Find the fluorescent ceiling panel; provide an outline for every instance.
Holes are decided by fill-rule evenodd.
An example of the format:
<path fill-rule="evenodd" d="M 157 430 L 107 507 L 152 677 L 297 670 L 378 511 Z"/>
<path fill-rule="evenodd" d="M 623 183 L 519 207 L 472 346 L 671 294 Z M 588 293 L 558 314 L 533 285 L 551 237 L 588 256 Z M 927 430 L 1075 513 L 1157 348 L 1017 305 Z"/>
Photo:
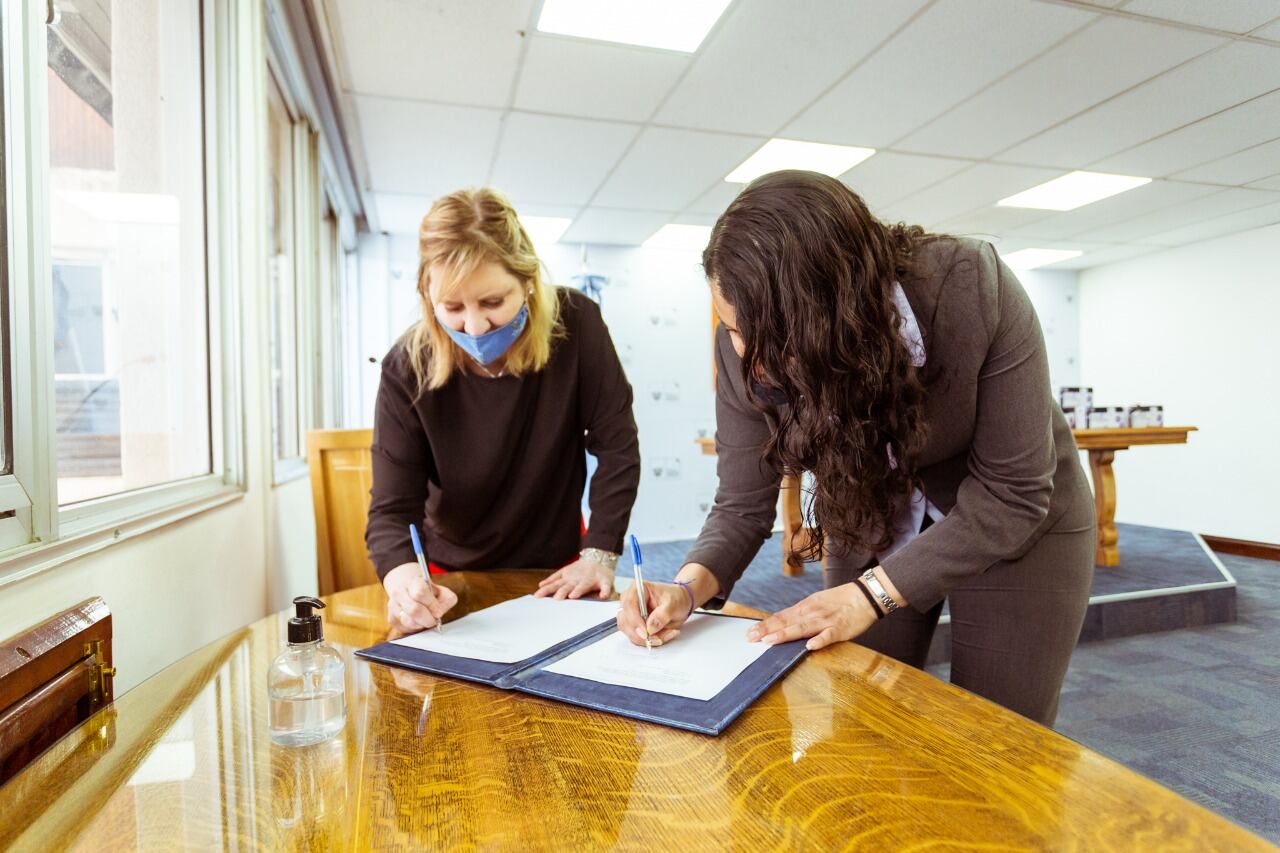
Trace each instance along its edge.
<path fill-rule="evenodd" d="M 567 0 L 546 0 L 536 27 L 541 32 L 690 53 L 695 52 L 728 5 L 730 0 Z"/>
<path fill-rule="evenodd" d="M 561 217 L 525 216 L 520 216 L 519 221 L 536 247 L 547 246 L 558 242 L 573 220 L 569 218 Z"/>
<path fill-rule="evenodd" d="M 666 224 L 641 244 L 647 248 L 676 249 L 702 251 L 708 243 L 712 228 L 708 226 L 675 224 Z"/>
<path fill-rule="evenodd" d="M 1150 183 L 1150 178 L 1119 175 L 1082 171 L 1075 171 L 998 201 L 998 206 L 1032 208 L 1063 211 L 1071 210 Z"/>
<path fill-rule="evenodd" d="M 1028 270 L 1055 263 L 1068 260 L 1081 256 L 1084 252 L 1077 250 L 1068 250 L 1033 248 L 1028 248 L 1002 255 L 1003 260 L 1013 269 Z"/>
<path fill-rule="evenodd" d="M 838 177 L 875 153 L 875 149 L 774 138 L 767 142 L 725 178 L 726 183 L 747 183 L 762 175 L 785 169 L 797 169 L 818 172 L 834 177 Z"/>

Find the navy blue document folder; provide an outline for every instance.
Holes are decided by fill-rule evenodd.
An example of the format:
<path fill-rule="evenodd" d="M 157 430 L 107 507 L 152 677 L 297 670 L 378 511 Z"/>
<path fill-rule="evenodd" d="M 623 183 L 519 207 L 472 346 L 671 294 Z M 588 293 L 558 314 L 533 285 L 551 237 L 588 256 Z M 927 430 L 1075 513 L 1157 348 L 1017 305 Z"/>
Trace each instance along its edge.
<path fill-rule="evenodd" d="M 806 652 L 803 639 L 772 647 L 743 671 L 713 698 L 705 701 L 583 679 L 544 671 L 545 667 L 616 630 L 616 623 L 612 619 L 522 661 L 511 664 L 490 662 L 425 651 L 388 642 L 355 652 L 358 656 L 384 664 L 486 684 L 653 723 L 716 736 L 734 721 L 748 706 L 796 664 Z"/>

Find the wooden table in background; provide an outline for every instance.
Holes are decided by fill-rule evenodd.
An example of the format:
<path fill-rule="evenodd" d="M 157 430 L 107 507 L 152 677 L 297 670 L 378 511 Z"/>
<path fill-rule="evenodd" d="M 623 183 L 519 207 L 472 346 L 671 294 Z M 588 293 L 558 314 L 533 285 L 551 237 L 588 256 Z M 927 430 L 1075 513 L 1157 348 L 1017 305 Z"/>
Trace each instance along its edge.
<path fill-rule="evenodd" d="M 1116 484 L 1112 465 L 1116 451 L 1139 445 L 1170 444 L 1186 444 L 1188 433 L 1198 428 L 1192 426 L 1073 430 L 1079 450 L 1088 451 L 1093 484 L 1097 519 L 1096 564 L 1102 566 L 1119 566 L 1118 533 L 1115 525 L 1116 503 Z M 796 478 L 785 478 L 782 492 L 784 529 L 792 531 L 800 522 L 800 495 Z M 705 455 L 716 455 L 715 438 L 701 437 L 696 439 Z M 784 574 L 803 573 L 789 571 L 784 553 Z M 788 489 L 788 480 L 794 481 Z"/>
<path fill-rule="evenodd" d="M 1095 561 L 1098 566 L 1118 566 L 1120 562 L 1118 546 L 1118 533 L 1115 523 L 1117 497 L 1114 471 L 1112 465 L 1116 451 L 1139 445 L 1170 444 L 1186 444 L 1189 431 L 1196 431 L 1196 427 L 1183 426 L 1179 427 L 1162 427 L 1073 430 L 1079 450 L 1088 451 L 1093 484 L 1097 519 L 1097 544 Z"/>
<path fill-rule="evenodd" d="M 266 672 L 283 641 L 288 613 L 275 614 L 198 650 L 131 690 L 80 726 L 0 790 L 0 846 L 34 850 L 465 849 L 817 850 L 926 848 L 1271 850 L 1246 831 L 1078 744 L 923 673 L 848 642 L 813 654 L 757 701 L 719 739 L 684 732 L 483 686 L 367 663 L 350 653 L 386 637 L 384 592 L 372 585 L 329 596 L 325 632 L 349 663 L 347 727 L 329 742 L 304 748 L 276 747 L 267 735 Z M 531 591 L 544 572 L 453 573 L 438 580 L 460 593 L 459 614 Z"/>

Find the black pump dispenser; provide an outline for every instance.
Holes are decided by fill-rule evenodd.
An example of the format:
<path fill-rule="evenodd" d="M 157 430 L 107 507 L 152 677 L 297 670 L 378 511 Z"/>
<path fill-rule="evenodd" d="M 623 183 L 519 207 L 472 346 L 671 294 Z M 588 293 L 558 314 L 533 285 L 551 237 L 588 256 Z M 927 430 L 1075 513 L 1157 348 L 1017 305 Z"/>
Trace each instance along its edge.
<path fill-rule="evenodd" d="M 323 639 L 323 628 L 320 616 L 312 612 L 313 608 L 324 608 L 325 604 L 317 598 L 309 596 L 299 596 L 293 600 L 296 610 L 296 615 L 288 621 L 288 643 L 293 644 L 302 644 L 314 642 Z"/>

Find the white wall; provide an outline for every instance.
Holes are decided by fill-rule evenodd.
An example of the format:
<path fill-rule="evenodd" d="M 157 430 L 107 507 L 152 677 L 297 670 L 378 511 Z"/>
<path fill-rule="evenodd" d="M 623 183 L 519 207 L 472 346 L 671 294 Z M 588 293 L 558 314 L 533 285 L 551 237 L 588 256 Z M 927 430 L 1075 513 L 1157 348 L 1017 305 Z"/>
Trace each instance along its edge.
<path fill-rule="evenodd" d="M 701 269 L 699 252 L 636 248 L 588 246 L 588 270 L 610 277 L 602 295 L 601 310 L 635 394 L 634 411 L 639 431 L 643 473 L 631 523 L 631 532 L 648 542 L 693 538 L 700 529 L 716 492 L 715 458 L 704 455 L 695 441 L 699 435 L 714 436 L 714 401 L 710 323 L 711 311 L 710 293 Z M 565 283 L 582 271 L 581 248 L 556 244 L 541 254 L 554 282 Z"/>
<path fill-rule="evenodd" d="M 1080 286 L 1081 382 L 1094 387 L 1097 404 L 1164 404 L 1166 425 L 1197 425 L 1187 445 L 1140 447 L 1117 453 L 1118 520 L 1280 543 L 1280 502 L 1274 487 L 1280 480 L 1280 397 L 1280 340 L 1275 327 L 1280 312 L 1280 225 L 1241 233 L 1082 272 Z"/>
<path fill-rule="evenodd" d="M 1056 395 L 1059 387 L 1079 385 L 1079 288 L 1077 272 L 1065 270 L 1027 270 L 1015 272 L 1030 297 L 1039 318 L 1046 343 L 1052 387 Z"/>

